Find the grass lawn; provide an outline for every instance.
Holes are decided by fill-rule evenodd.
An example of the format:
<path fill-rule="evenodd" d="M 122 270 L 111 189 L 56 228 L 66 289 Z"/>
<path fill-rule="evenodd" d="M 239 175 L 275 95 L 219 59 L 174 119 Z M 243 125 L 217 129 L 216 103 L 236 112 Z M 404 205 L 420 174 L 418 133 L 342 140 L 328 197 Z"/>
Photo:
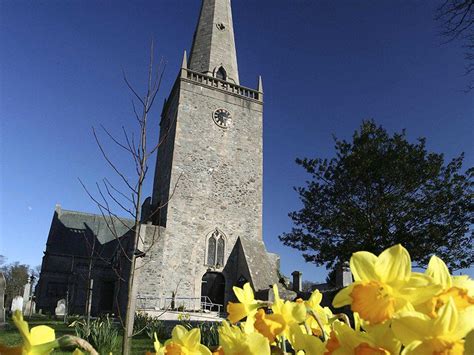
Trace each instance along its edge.
<path fill-rule="evenodd" d="M 75 335 L 74 329 L 69 327 L 61 321 L 44 319 L 35 319 L 33 320 L 27 320 L 31 328 L 37 325 L 47 325 L 54 329 L 55 329 L 56 337 L 59 337 L 66 334 Z M 19 345 L 22 343 L 22 339 L 14 324 L 10 321 L 7 326 L 7 327 L 0 330 L 0 343 L 10 346 Z M 132 344 L 132 354 L 144 354 L 148 351 L 153 351 L 153 341 L 143 335 L 141 335 L 134 338 Z M 52 353 L 55 354 L 69 354 L 71 353 L 57 350 Z M 120 354 L 120 349 L 115 349 L 113 354 Z"/>

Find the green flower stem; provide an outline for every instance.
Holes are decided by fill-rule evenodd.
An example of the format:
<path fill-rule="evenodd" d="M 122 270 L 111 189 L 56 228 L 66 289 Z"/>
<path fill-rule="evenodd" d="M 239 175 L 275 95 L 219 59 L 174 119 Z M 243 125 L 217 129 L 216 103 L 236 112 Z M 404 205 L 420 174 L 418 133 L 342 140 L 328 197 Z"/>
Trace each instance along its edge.
<path fill-rule="evenodd" d="M 324 330 L 322 322 L 318 315 L 311 309 L 310 310 L 310 314 L 314 317 L 320 328 L 322 333 L 322 340 L 324 343 L 327 339 L 327 336 L 325 330 Z"/>

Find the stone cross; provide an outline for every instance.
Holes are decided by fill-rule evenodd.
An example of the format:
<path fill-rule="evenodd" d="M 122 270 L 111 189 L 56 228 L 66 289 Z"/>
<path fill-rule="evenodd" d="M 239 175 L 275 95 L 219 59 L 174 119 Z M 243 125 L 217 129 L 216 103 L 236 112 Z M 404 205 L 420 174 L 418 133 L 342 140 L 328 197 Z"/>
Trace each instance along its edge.
<path fill-rule="evenodd" d="M 3 323 L 5 323 L 5 314 L 4 301 L 6 286 L 6 281 L 4 276 L 3 273 L 0 272 L 0 324 Z"/>
<path fill-rule="evenodd" d="M 23 297 L 21 296 L 15 296 L 12 301 L 11 307 L 11 311 L 12 313 L 18 310 L 21 312 L 23 311 Z"/>

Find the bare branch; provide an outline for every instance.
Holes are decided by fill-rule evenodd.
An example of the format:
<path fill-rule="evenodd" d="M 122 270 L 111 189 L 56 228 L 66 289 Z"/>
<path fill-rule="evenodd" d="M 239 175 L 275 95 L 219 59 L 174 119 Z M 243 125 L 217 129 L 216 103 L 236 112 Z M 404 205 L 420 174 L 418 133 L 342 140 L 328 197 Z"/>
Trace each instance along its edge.
<path fill-rule="evenodd" d="M 102 128 L 112 141 L 125 150 L 133 154 L 133 152 L 127 147 L 121 143 L 111 135 L 109 131 L 102 125 L 99 126 Z"/>
<path fill-rule="evenodd" d="M 141 103 L 144 107 L 145 105 L 145 104 L 143 100 L 134 89 L 130 83 L 129 82 L 127 78 L 124 70 L 122 68 L 123 78 L 127 86 L 137 98 Z"/>
<path fill-rule="evenodd" d="M 103 179 L 103 182 L 106 189 L 107 193 L 109 196 L 115 203 L 132 217 L 135 218 L 135 214 L 128 208 L 127 208 L 119 201 L 116 198 L 111 192 L 108 185 L 111 183 L 106 180 L 107 179 Z"/>
<path fill-rule="evenodd" d="M 121 196 L 131 203 L 133 203 L 133 201 L 126 195 L 116 188 L 114 186 L 107 178 L 104 178 L 104 179 L 114 191 L 121 195 Z"/>
<path fill-rule="evenodd" d="M 104 213 L 104 209 L 106 211 L 113 216 L 118 220 L 128 229 L 127 232 L 132 230 L 129 226 L 125 225 L 121 219 L 116 215 L 115 215 L 109 210 L 91 194 L 80 178 L 78 178 L 79 181 L 85 191 L 92 201 L 97 205 L 102 216 L 109 230 L 114 236 L 118 241 L 120 238 L 117 234 L 115 230 L 111 228 L 107 219 L 107 218 Z M 120 242 L 119 243 L 122 250 L 122 251 L 128 260 L 128 256 Z"/>
<path fill-rule="evenodd" d="M 93 133 L 94 136 L 97 144 L 104 158 L 116 173 L 121 177 L 124 182 L 132 192 L 137 193 L 137 192 L 130 184 L 126 178 L 117 168 L 113 162 L 109 159 L 102 146 L 96 134 L 94 127 L 92 127 Z"/>

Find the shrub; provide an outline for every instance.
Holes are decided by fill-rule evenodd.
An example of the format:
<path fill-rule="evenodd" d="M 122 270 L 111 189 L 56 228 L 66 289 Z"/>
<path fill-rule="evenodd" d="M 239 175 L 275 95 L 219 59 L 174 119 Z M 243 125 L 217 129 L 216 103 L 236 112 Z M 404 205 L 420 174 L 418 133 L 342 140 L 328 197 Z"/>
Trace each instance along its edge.
<path fill-rule="evenodd" d="M 101 354 L 107 354 L 114 351 L 119 346 L 119 334 L 118 330 L 114 325 L 108 315 L 88 322 L 85 320 L 77 320 L 70 325 L 74 327 L 77 336 L 87 341 Z"/>
<path fill-rule="evenodd" d="M 143 312 L 137 312 L 135 316 L 134 329 L 134 334 L 137 335 L 144 333 L 151 339 L 154 339 L 154 334 L 156 333 L 158 338 L 163 339 L 170 335 L 166 333 L 166 329 L 163 322 L 157 317 L 153 317 Z"/>

